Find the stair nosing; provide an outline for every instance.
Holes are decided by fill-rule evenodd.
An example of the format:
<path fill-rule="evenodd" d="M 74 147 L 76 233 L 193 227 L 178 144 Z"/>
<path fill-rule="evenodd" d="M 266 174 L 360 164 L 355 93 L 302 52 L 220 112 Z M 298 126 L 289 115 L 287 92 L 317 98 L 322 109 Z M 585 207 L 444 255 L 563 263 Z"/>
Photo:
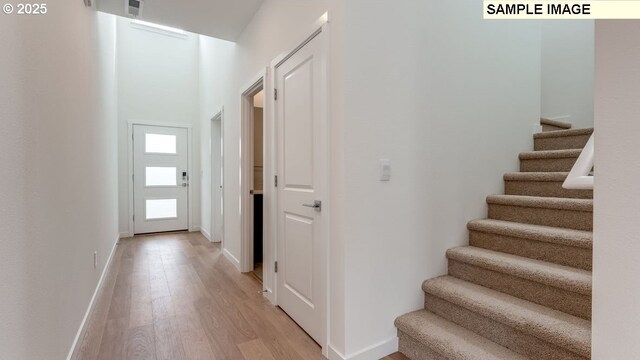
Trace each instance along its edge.
<path fill-rule="evenodd" d="M 583 149 L 563 149 L 559 150 L 543 150 L 522 152 L 518 155 L 520 160 L 529 160 L 552 159 L 577 158 L 579 156 Z"/>
<path fill-rule="evenodd" d="M 477 359 L 478 353 L 477 348 L 487 350 L 494 352 L 497 351 L 503 353 L 502 356 L 496 354 L 492 354 L 494 359 L 526 360 L 526 357 L 488 339 L 479 334 L 465 328 L 427 310 L 421 309 L 401 316 L 396 319 L 394 323 L 397 329 L 434 352 L 442 356 L 449 357 L 453 356 L 457 359 L 467 360 Z M 448 344 L 460 344 L 461 342 L 474 348 L 461 354 L 461 350 L 468 350 L 457 346 L 458 351 L 445 352 L 441 350 Z M 419 317 L 428 324 L 425 330 L 425 326 L 421 326 L 413 321 Z"/>
<path fill-rule="evenodd" d="M 470 221 L 467 225 L 468 230 L 485 233 L 512 237 L 537 241 L 564 245 L 586 249 L 593 249 L 593 240 L 592 232 L 583 230 L 579 230 L 541 225 L 529 224 L 513 222 L 495 219 L 479 219 Z"/>
<path fill-rule="evenodd" d="M 470 246 L 463 246 L 449 249 L 446 253 L 447 258 L 452 260 L 517 277 L 549 286 L 585 295 L 591 295 L 592 288 L 591 281 L 591 272 L 585 270 L 539 260 L 532 259 L 502 252 Z"/>
<path fill-rule="evenodd" d="M 582 128 L 578 129 L 571 129 L 551 131 L 541 132 L 533 134 L 534 139 L 554 138 L 561 137 L 581 136 L 586 135 L 591 135 L 595 129 L 592 128 Z"/>
<path fill-rule="evenodd" d="M 552 182 L 564 182 L 569 173 L 570 172 L 508 172 L 503 175 L 503 181 L 519 181 Z"/>
<path fill-rule="evenodd" d="M 518 330 L 586 357 L 590 357 L 590 341 L 591 325 L 589 321 L 540 305 L 447 275 L 423 281 L 422 289 L 426 293 L 432 295 L 490 319 L 514 328 Z M 559 326 L 561 322 L 563 329 Z M 528 324 L 534 326 L 524 326 Z"/>
<path fill-rule="evenodd" d="M 540 124 L 543 125 L 549 125 L 558 127 L 566 129 L 570 129 L 573 125 L 571 123 L 563 122 L 558 120 L 554 120 L 540 117 Z"/>
<path fill-rule="evenodd" d="M 573 211 L 592 212 L 593 210 L 593 199 L 579 199 L 569 198 L 547 197 L 536 196 L 516 195 L 510 195 L 496 194 L 487 196 L 486 201 L 489 204 L 523 207 L 564 210 Z"/>

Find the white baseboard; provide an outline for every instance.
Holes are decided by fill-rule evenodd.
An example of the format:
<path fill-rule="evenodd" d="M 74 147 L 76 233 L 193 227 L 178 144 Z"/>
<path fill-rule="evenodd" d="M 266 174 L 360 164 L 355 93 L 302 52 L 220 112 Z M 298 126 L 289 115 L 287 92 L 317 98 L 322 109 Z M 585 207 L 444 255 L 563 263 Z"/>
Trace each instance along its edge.
<path fill-rule="evenodd" d="M 328 351 L 328 360 L 363 360 L 380 359 L 398 351 L 398 339 L 396 335 L 394 337 L 370 346 L 356 352 L 346 355 L 343 354 L 337 351 L 330 345 Z"/>
<path fill-rule="evenodd" d="M 93 294 L 78 331 L 72 344 L 69 352 L 67 358 L 67 360 L 71 359 L 77 346 L 81 336 L 84 334 L 85 326 L 87 325 L 87 321 L 93 309 L 95 301 L 101 287 L 106 274 L 111 264 L 112 259 L 116 248 L 122 233 L 120 233 L 117 238 L 113 245 L 109 256 L 104 267 Z M 127 236 L 124 237 L 128 237 L 128 232 Z"/>
<path fill-rule="evenodd" d="M 328 360 L 343 360 L 347 358 L 341 353 L 336 350 L 330 345 L 328 347 L 328 357 L 327 355 Z"/>
<path fill-rule="evenodd" d="M 128 232 L 121 232 L 119 235 L 119 239 L 126 238 L 134 236 Z"/>
<path fill-rule="evenodd" d="M 210 241 L 208 242 L 212 242 L 210 233 L 205 229 L 204 228 L 200 228 L 200 231 L 206 239 Z"/>
<path fill-rule="evenodd" d="M 223 249 L 222 251 L 224 256 L 230 261 L 232 262 L 234 266 L 239 270 L 237 271 L 241 271 L 240 266 L 240 261 L 234 256 L 226 249 Z"/>

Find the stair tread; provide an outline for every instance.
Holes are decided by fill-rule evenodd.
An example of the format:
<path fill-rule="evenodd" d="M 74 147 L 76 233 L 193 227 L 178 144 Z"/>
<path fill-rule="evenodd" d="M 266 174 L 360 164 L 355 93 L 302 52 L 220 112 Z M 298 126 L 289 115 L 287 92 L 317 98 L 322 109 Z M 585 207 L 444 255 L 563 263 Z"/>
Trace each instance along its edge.
<path fill-rule="evenodd" d="M 436 278 L 427 280 L 423 283 L 422 287 L 425 292 L 484 316 L 528 334 L 576 353 L 585 357 L 590 357 L 590 342 L 591 326 L 590 321 L 555 310 L 462 280 L 446 275 Z"/>
<path fill-rule="evenodd" d="M 479 335 L 426 310 L 419 310 L 401 316 L 395 320 L 395 324 L 398 329 L 435 352 L 447 358 L 465 360 L 470 359 L 505 360 L 526 360 L 527 358 L 493 342 Z"/>
<path fill-rule="evenodd" d="M 571 158 L 578 157 L 582 151 L 582 149 L 564 149 L 560 150 L 546 150 L 534 151 L 522 152 L 518 155 L 520 160 L 529 160 L 548 159 Z"/>
<path fill-rule="evenodd" d="M 550 243 L 554 243 L 588 249 L 592 249 L 593 245 L 593 233 L 589 231 L 578 230 L 563 228 L 540 225 L 527 224 L 493 219 L 480 219 L 471 221 L 467 224 L 467 228 L 470 230 L 507 236 L 530 239 Z"/>
<path fill-rule="evenodd" d="M 463 246 L 447 250 L 446 254 L 448 259 L 454 260 L 475 266 L 507 274 L 554 287 L 586 295 L 591 295 L 591 272 L 584 270 L 547 262 L 481 248 L 470 246 Z"/>
<path fill-rule="evenodd" d="M 528 181 L 551 182 L 563 182 L 566 178 L 570 172 L 510 172 L 504 174 L 503 179 L 506 181 Z"/>
<path fill-rule="evenodd" d="M 593 199 L 587 199 L 562 198 L 552 197 L 528 196 L 520 195 L 491 195 L 487 196 L 486 200 L 488 204 L 507 205 L 512 206 L 529 207 L 555 209 L 578 211 L 593 211 Z"/>
<path fill-rule="evenodd" d="M 548 125 L 569 129 L 572 127 L 572 124 L 570 123 L 544 118 L 540 118 L 540 124 L 543 125 Z"/>
<path fill-rule="evenodd" d="M 537 133 L 534 134 L 534 139 L 549 138 L 563 137 L 574 136 L 589 135 L 593 133 L 594 129 L 592 128 L 583 128 L 579 129 L 571 129 L 565 130 L 549 131 Z"/>

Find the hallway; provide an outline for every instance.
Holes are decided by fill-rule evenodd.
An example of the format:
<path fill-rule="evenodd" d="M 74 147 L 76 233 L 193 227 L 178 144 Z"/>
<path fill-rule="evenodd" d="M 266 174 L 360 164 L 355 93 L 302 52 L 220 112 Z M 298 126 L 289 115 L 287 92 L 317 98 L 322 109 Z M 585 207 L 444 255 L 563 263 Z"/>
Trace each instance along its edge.
<path fill-rule="evenodd" d="M 199 233 L 172 233 L 124 239 L 120 241 L 88 324 L 82 342 L 73 358 L 86 360 L 97 359 L 301 359 L 322 359 L 321 348 L 281 310 L 273 306 L 262 296 L 260 284 L 250 275 L 239 273 L 222 254 L 219 245 L 210 243 Z"/>

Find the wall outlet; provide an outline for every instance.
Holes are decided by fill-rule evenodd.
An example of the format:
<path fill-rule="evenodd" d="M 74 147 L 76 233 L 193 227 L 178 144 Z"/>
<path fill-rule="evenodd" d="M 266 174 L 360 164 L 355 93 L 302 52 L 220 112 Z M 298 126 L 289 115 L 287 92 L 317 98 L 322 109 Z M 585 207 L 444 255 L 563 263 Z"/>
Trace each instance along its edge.
<path fill-rule="evenodd" d="M 98 255 L 97 251 L 94 251 L 93 257 L 94 269 L 97 269 L 98 263 Z"/>
<path fill-rule="evenodd" d="M 388 159 L 380 159 L 380 181 L 390 181 L 391 175 L 390 160 Z"/>

